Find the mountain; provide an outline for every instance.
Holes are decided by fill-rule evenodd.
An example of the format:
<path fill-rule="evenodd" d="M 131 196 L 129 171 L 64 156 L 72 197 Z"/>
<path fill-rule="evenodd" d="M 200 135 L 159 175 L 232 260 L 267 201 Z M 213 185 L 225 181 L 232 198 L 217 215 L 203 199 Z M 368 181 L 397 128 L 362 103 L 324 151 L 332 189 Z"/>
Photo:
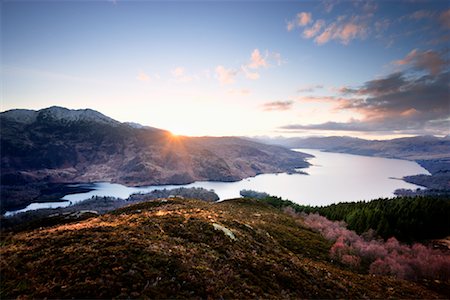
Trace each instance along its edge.
<path fill-rule="evenodd" d="M 350 153 L 354 154 L 414 160 L 421 160 L 447 158 L 450 157 L 450 138 L 447 136 L 442 138 L 433 136 L 419 136 L 386 140 L 368 140 L 345 136 L 328 136 L 330 137 L 288 138 L 257 138 L 255 140 L 269 144 L 278 145 L 290 148 L 302 148 L 319 149 L 332 152 Z"/>
<path fill-rule="evenodd" d="M 240 199 L 213 203 L 177 198 L 156 200 L 122 208 L 106 215 L 92 217 L 86 220 L 62 224 L 12 234 L 2 233 L 0 252 L 1 298 L 152 298 L 174 299 L 185 298 L 246 299 L 250 298 L 281 299 L 332 299 L 336 298 L 355 299 L 419 299 L 447 298 L 448 281 L 434 280 L 411 282 L 395 279 L 389 276 L 371 275 L 339 263 L 329 257 L 332 244 L 319 234 L 306 227 L 304 222 L 256 200 Z"/>
<path fill-rule="evenodd" d="M 23 207 L 42 196 L 42 191 L 49 188 L 48 183 L 62 183 L 108 181 L 129 185 L 184 184 L 199 180 L 234 181 L 262 173 L 295 172 L 297 168 L 307 167 L 308 163 L 304 160 L 308 155 L 291 151 L 278 146 L 266 145 L 252 141 L 231 137 L 176 137 L 169 132 L 161 129 L 141 127 L 119 122 L 91 109 L 71 110 L 60 107 L 52 107 L 38 111 L 24 110 L 10 110 L 0 114 L 1 133 L 1 210 Z"/>

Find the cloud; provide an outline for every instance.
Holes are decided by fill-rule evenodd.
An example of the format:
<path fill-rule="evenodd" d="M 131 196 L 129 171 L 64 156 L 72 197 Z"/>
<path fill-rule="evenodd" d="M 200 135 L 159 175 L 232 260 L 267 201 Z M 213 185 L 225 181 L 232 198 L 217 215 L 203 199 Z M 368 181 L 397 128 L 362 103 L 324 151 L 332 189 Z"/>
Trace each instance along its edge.
<path fill-rule="evenodd" d="M 230 84 L 235 82 L 236 76 L 242 73 L 248 79 L 253 80 L 257 80 L 260 78 L 260 74 L 259 69 L 266 68 L 268 69 L 274 66 L 279 66 L 286 62 L 282 58 L 281 54 L 277 52 L 270 52 L 267 50 L 264 51 L 265 55 L 262 55 L 262 51 L 258 49 L 254 49 L 250 55 L 250 60 L 245 63 L 234 69 L 227 69 L 222 65 L 218 65 L 215 70 L 216 77 L 221 84 Z"/>
<path fill-rule="evenodd" d="M 401 65 L 409 65 L 416 69 L 420 71 L 426 71 L 433 75 L 438 75 L 444 67 L 448 65 L 448 61 L 441 57 L 439 53 L 432 50 L 425 51 L 421 51 L 417 49 L 414 49 L 403 59 L 395 61 L 394 64 Z"/>
<path fill-rule="evenodd" d="M 432 18 L 434 14 L 430 11 L 424 10 L 419 10 L 412 13 L 407 17 L 410 19 L 418 21 L 423 19 L 427 19 Z"/>
<path fill-rule="evenodd" d="M 357 110 L 365 115 L 367 119 L 384 119 L 394 117 L 413 119 L 419 122 L 436 119 L 446 118 L 450 116 L 450 108 L 448 100 L 449 92 L 449 72 L 447 71 L 436 76 L 428 75 L 417 77 L 408 77 L 402 73 L 396 73 L 385 78 L 367 82 L 360 88 L 353 90 L 350 92 L 364 97 L 359 100 L 344 104 L 339 108 Z M 413 109 L 416 113 L 412 114 Z"/>
<path fill-rule="evenodd" d="M 296 26 L 295 27 L 295 22 L 293 21 L 289 21 L 286 26 L 287 31 L 292 31 Z"/>
<path fill-rule="evenodd" d="M 288 22 L 287 25 L 287 30 L 290 31 L 297 27 L 303 27 L 307 25 L 312 22 L 312 14 L 308 12 L 301 12 L 297 14 L 295 19 Z"/>
<path fill-rule="evenodd" d="M 260 67 L 267 67 L 267 63 L 266 61 L 267 55 L 266 53 L 266 57 L 263 57 L 258 49 L 254 49 L 252 53 L 251 54 L 251 59 L 249 65 L 248 63 L 248 67 L 255 69 L 257 69 Z"/>
<path fill-rule="evenodd" d="M 312 17 L 311 13 L 303 12 L 297 14 L 297 22 L 298 26 L 305 26 L 311 22 L 312 21 Z"/>
<path fill-rule="evenodd" d="M 178 78 L 184 75 L 185 71 L 183 67 L 178 67 L 174 69 L 171 72 L 174 77 Z"/>
<path fill-rule="evenodd" d="M 236 70 L 228 69 L 221 65 L 218 65 L 215 70 L 217 78 L 222 85 L 234 83 L 235 79 L 236 76 L 238 72 Z"/>
<path fill-rule="evenodd" d="M 450 71 L 447 64 L 438 68 L 427 59 L 415 61 L 424 53 L 415 51 L 405 63 L 413 65 L 415 70 L 419 68 L 431 71 L 426 73 L 413 72 L 409 69 L 402 72 L 393 73 L 381 78 L 368 81 L 358 87 L 344 87 L 339 90 L 345 97 L 322 96 L 311 96 L 298 98 L 302 102 L 324 102 L 333 104 L 333 111 L 344 111 L 356 113 L 360 116 L 358 120 L 351 120 L 347 122 L 329 122 L 318 124 L 292 124 L 281 127 L 288 130 L 322 130 L 355 131 L 390 132 L 414 134 L 448 134 L 450 122 L 450 105 L 449 101 L 450 81 Z M 435 61 L 434 57 L 431 62 Z"/>
<path fill-rule="evenodd" d="M 147 82 L 151 80 L 150 76 L 145 73 L 141 71 L 136 77 L 136 79 L 140 81 Z"/>
<path fill-rule="evenodd" d="M 284 111 L 289 110 L 291 109 L 293 105 L 293 101 L 277 101 L 273 102 L 269 102 L 262 105 L 264 111 Z"/>
<path fill-rule="evenodd" d="M 324 87 L 323 85 L 319 84 L 315 85 L 309 85 L 303 86 L 297 89 L 297 93 L 302 93 L 313 92 L 318 89 L 323 89 Z"/>
<path fill-rule="evenodd" d="M 186 72 L 184 68 L 182 67 L 177 67 L 171 71 L 172 76 L 178 81 L 181 82 L 189 82 L 193 80 L 193 77 L 186 75 Z"/>
<path fill-rule="evenodd" d="M 245 75 L 247 79 L 254 80 L 256 80 L 260 78 L 260 76 L 258 72 L 253 72 L 249 71 L 247 67 L 245 66 L 241 66 L 241 68 Z"/>
<path fill-rule="evenodd" d="M 384 78 L 372 80 L 367 82 L 361 87 L 357 89 L 353 89 L 348 87 L 344 87 L 340 89 L 340 92 L 346 94 L 369 95 L 375 96 L 379 96 L 391 93 L 398 92 L 407 84 L 404 78 L 404 73 L 399 72 L 388 75 L 388 76 Z"/>
<path fill-rule="evenodd" d="M 321 2 L 323 3 L 322 4 L 323 8 L 326 13 L 330 13 L 333 9 L 339 2 L 338 0 L 325 0 Z"/>
<path fill-rule="evenodd" d="M 338 131 L 373 131 L 373 128 L 370 127 L 369 124 L 358 121 L 351 121 L 349 122 L 329 122 L 318 124 L 314 124 L 302 125 L 300 124 L 286 125 L 279 128 L 293 131 L 292 130 L 296 131 L 297 130 L 315 130 Z"/>
<path fill-rule="evenodd" d="M 391 121 L 386 122 L 383 127 L 378 122 L 372 122 L 353 120 L 346 122 L 329 122 L 318 124 L 310 124 L 304 125 L 300 124 L 296 124 L 281 126 L 280 128 L 291 132 L 316 130 L 321 131 L 340 131 L 363 132 L 379 133 L 390 134 L 394 133 L 405 134 L 417 134 L 421 135 L 426 134 L 430 134 L 447 135 L 450 127 L 450 119 L 442 119 L 444 120 L 431 121 L 424 125 L 419 125 L 416 123 L 410 123 L 409 126 L 399 128 L 398 123 Z"/>
<path fill-rule="evenodd" d="M 332 40 L 336 40 L 340 42 L 345 45 L 348 45 L 351 40 L 356 39 L 363 39 L 367 37 L 369 30 L 368 25 L 358 17 L 353 17 L 347 21 L 345 17 L 341 17 L 335 22 L 327 26 L 320 35 L 317 36 L 314 40 L 318 45 L 322 45 Z"/>
<path fill-rule="evenodd" d="M 303 36 L 308 39 L 311 38 L 315 37 L 318 34 L 325 24 L 325 21 L 323 20 L 317 20 L 312 27 L 306 28 L 303 32 Z"/>
<path fill-rule="evenodd" d="M 275 62 L 277 66 L 281 66 L 282 64 L 286 63 L 285 59 L 284 61 L 280 53 L 276 52 L 271 53 L 271 55 L 272 58 Z"/>
<path fill-rule="evenodd" d="M 440 14 L 439 19 L 439 20 L 444 27 L 445 28 L 450 29 L 450 9 L 448 9 Z"/>
<path fill-rule="evenodd" d="M 382 19 L 384 20 L 377 20 L 375 23 L 375 28 L 377 33 L 381 33 L 387 30 L 391 24 L 391 21 L 387 19 Z"/>

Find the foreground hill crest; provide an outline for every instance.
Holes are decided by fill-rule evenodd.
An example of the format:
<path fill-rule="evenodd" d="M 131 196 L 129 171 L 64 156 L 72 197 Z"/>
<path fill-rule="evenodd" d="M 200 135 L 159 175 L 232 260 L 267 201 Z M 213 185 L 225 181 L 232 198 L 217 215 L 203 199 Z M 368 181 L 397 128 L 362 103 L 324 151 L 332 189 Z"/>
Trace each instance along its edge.
<path fill-rule="evenodd" d="M 301 221 L 255 200 L 239 199 L 215 203 L 207 203 L 203 201 L 178 199 L 162 199 L 123 208 L 109 214 L 79 222 L 3 236 L 0 250 L 2 283 L 0 294 L 2 298 L 28 297 L 37 298 L 183 298 L 202 297 L 244 299 L 257 297 L 272 298 L 442 298 L 443 296 L 417 283 L 401 281 L 386 277 L 358 274 L 332 263 L 329 256 L 331 244 L 316 233 L 306 228 Z"/>

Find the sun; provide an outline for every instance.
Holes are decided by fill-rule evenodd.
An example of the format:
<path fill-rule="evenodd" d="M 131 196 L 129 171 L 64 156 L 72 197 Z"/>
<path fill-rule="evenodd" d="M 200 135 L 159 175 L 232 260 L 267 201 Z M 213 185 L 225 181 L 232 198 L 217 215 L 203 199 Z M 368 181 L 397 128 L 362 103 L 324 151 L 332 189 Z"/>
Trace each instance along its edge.
<path fill-rule="evenodd" d="M 180 136 L 180 134 L 175 133 L 171 131 L 170 132 L 170 137 L 174 139 L 178 139 Z"/>

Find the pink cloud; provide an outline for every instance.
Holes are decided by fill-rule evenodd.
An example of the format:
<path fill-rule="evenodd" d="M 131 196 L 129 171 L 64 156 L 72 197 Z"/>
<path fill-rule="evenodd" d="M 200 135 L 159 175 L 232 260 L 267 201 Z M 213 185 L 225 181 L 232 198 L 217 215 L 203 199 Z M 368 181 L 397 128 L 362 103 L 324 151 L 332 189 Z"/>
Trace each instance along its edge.
<path fill-rule="evenodd" d="M 441 13 L 441 16 L 440 14 L 439 19 L 441 23 L 445 28 L 450 29 L 450 9 L 447 10 Z"/>
<path fill-rule="evenodd" d="M 249 71 L 247 67 L 246 66 L 242 66 L 241 68 L 245 75 L 247 79 L 254 80 L 256 80 L 260 78 L 260 76 L 258 72 L 253 72 Z"/>
<path fill-rule="evenodd" d="M 418 10 L 408 16 L 410 19 L 419 20 L 433 17 L 433 13 L 429 11 L 425 10 Z"/>
<path fill-rule="evenodd" d="M 145 73 L 141 71 L 136 77 L 136 79 L 140 81 L 147 82 L 151 80 L 150 76 Z"/>
<path fill-rule="evenodd" d="M 180 67 L 175 68 L 172 72 L 171 72 L 174 77 L 179 77 L 183 76 L 185 72 L 184 68 Z"/>
<path fill-rule="evenodd" d="M 303 12 L 297 14 L 297 22 L 298 26 L 305 26 L 311 22 L 312 22 L 312 17 L 311 13 Z"/>
<path fill-rule="evenodd" d="M 260 49 L 254 49 L 252 53 L 251 54 L 251 59 L 249 65 L 248 63 L 248 67 L 255 69 L 259 68 L 260 67 L 267 67 L 267 65 L 266 58 L 262 56 L 259 50 Z"/>
<path fill-rule="evenodd" d="M 294 28 L 299 27 L 303 27 L 307 25 L 312 22 L 312 14 L 307 12 L 301 12 L 297 14 L 295 19 L 287 22 L 287 27 L 286 27 L 288 31 L 292 31 Z"/>
<path fill-rule="evenodd" d="M 403 59 L 393 62 L 398 65 L 411 65 L 417 69 L 422 70 L 426 70 L 433 75 L 437 75 L 443 68 L 446 64 L 445 60 L 441 58 L 441 56 L 436 52 L 432 50 L 425 51 L 421 51 L 416 49 L 414 49 Z"/>
<path fill-rule="evenodd" d="M 178 82 L 189 82 L 193 80 L 193 77 L 186 75 L 185 69 L 182 67 L 177 67 L 171 71 L 171 73 Z"/>
<path fill-rule="evenodd" d="M 324 20 L 317 20 L 312 27 L 306 28 L 303 33 L 303 36 L 308 39 L 313 37 L 316 36 L 325 24 Z"/>
<path fill-rule="evenodd" d="M 333 38 L 333 33 L 335 30 L 336 25 L 332 24 L 323 31 L 320 35 L 316 37 L 314 41 L 319 45 L 325 44 L 326 43 L 331 39 Z"/>
<path fill-rule="evenodd" d="M 215 70 L 217 78 L 221 84 L 229 84 L 234 83 L 236 75 L 237 75 L 237 71 L 230 69 L 226 69 L 224 66 L 220 65 L 218 66 L 217 66 Z"/>
<path fill-rule="evenodd" d="M 340 41 L 343 45 L 348 45 L 351 40 L 359 38 L 359 39 L 363 39 L 367 36 L 368 28 L 366 24 L 362 22 L 360 22 L 359 18 L 353 18 L 346 22 L 344 16 L 336 21 L 338 22 L 333 23 L 326 27 L 322 33 L 315 38 L 315 42 L 320 45 L 324 44 L 331 40 L 336 40 Z"/>
<path fill-rule="evenodd" d="M 295 27 L 295 23 L 294 21 L 290 21 L 288 22 L 286 27 L 288 31 L 292 31 Z"/>

